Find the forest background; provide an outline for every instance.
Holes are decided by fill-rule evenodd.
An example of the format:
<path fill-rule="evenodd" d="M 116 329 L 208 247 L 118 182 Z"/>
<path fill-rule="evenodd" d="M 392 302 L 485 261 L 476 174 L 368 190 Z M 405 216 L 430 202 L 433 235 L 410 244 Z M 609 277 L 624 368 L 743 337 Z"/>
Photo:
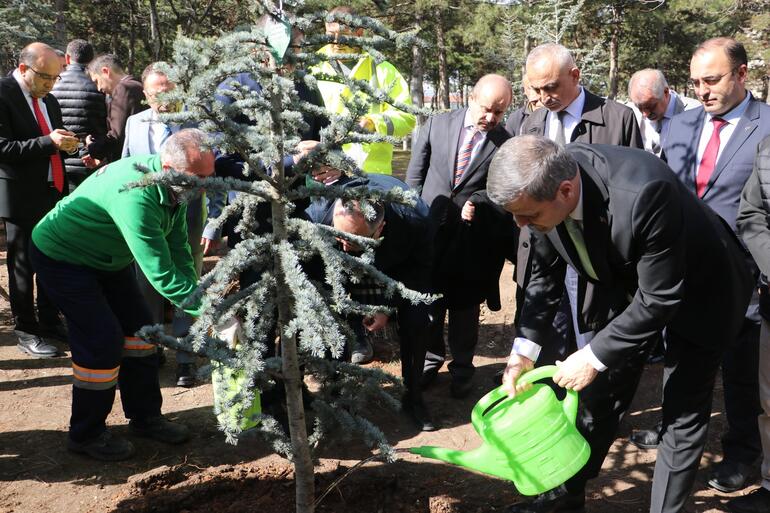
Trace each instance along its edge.
<path fill-rule="evenodd" d="M 675 91 L 692 96 L 688 86 L 690 55 L 699 42 L 714 36 L 734 36 L 745 44 L 749 54 L 750 86 L 756 97 L 769 102 L 770 22 L 770 0 L 491 0 L 389 0 L 351 0 L 347 3 L 363 14 L 377 18 L 398 31 L 416 30 L 426 44 L 386 55 L 410 81 L 413 103 L 441 110 L 467 104 L 467 96 L 471 86 L 483 74 L 493 72 L 509 77 L 518 93 L 525 57 L 530 49 L 543 42 L 559 42 L 574 51 L 583 75 L 583 83 L 596 94 L 625 100 L 627 80 L 634 71 L 647 67 L 661 69 Z M 177 32 L 192 37 L 209 37 L 255 20 L 252 0 L 2 0 L 0 10 L 0 77 L 14 67 L 20 49 L 27 43 L 39 39 L 63 50 L 70 39 L 81 38 L 90 41 L 99 53 L 109 52 L 119 55 L 132 75 L 138 76 L 149 62 L 169 59 Z M 309 0 L 302 9 L 313 10 L 341 5 L 340 0 Z"/>

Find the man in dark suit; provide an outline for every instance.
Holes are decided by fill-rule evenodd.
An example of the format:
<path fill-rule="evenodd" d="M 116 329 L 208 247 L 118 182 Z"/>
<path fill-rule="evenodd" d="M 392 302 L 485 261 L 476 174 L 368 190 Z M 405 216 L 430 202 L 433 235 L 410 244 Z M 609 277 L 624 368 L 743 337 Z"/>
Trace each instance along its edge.
<path fill-rule="evenodd" d="M 143 102 L 144 96 L 142 83 L 126 73 L 119 59 L 114 54 L 104 54 L 95 58 L 88 66 L 88 72 L 100 91 L 111 98 L 108 106 L 107 113 L 108 133 L 103 137 L 91 137 L 87 139 L 89 158 L 83 159 L 87 166 L 95 166 L 97 161 L 105 161 L 112 162 L 120 160 L 124 141 L 127 118 L 148 108 Z"/>
<path fill-rule="evenodd" d="M 563 145 L 569 142 L 608 144 L 638 148 L 643 148 L 638 125 L 630 108 L 611 100 L 607 100 L 595 95 L 580 85 L 580 71 L 568 49 L 559 44 L 544 44 L 533 49 L 527 57 L 526 68 L 530 85 L 540 96 L 540 102 L 545 108 L 532 112 L 521 128 L 520 135 L 539 135 Z M 576 304 L 577 292 L 576 288 L 577 278 L 574 269 L 568 268 L 566 278 L 568 285 L 562 305 L 563 312 L 554 328 L 557 336 L 562 338 L 563 349 L 552 344 L 553 351 L 545 351 L 538 364 L 553 364 L 554 359 L 568 352 L 576 342 L 579 348 L 589 342 L 592 334 L 580 332 Z M 518 283 L 523 289 L 530 267 L 530 251 L 536 242 L 530 238 L 529 228 L 523 228 L 520 236 L 516 270 Z M 575 342 L 570 338 L 570 332 L 574 333 Z M 569 315 L 572 321 L 569 327 Z"/>
<path fill-rule="evenodd" d="M 434 380 L 445 359 L 445 350 L 443 333 L 444 319 L 449 311 L 449 330 L 448 341 L 453 358 L 448 368 L 452 376 L 451 395 L 458 398 L 467 396 L 472 390 L 471 380 L 475 370 L 472 362 L 477 341 L 480 305 L 487 297 L 489 291 L 479 285 L 490 280 L 468 279 L 471 271 L 478 270 L 477 262 L 485 256 L 486 247 L 484 241 L 474 236 L 473 225 L 467 222 L 472 220 L 474 207 L 468 200 L 476 192 L 485 188 L 488 166 L 495 152 L 510 136 L 500 123 L 512 99 L 511 85 L 503 76 L 487 75 L 477 81 L 469 98 L 469 107 L 431 117 L 420 131 L 407 171 L 407 182 L 412 188 L 421 189 L 421 197 L 430 206 L 430 218 L 437 228 L 434 248 L 436 257 L 433 266 L 433 289 L 445 296 L 434 304 L 430 340 L 428 341 L 423 383 L 427 385 Z"/>
<path fill-rule="evenodd" d="M 0 214 L 5 224 L 7 239 L 7 264 L 9 276 L 10 303 L 20 350 L 35 357 L 51 357 L 57 355 L 58 349 L 41 337 L 50 337 L 67 340 L 56 308 L 37 286 L 37 316 L 33 291 L 33 272 L 29 261 L 28 250 L 32 228 L 63 196 L 67 190 L 64 160 L 66 153 L 77 150 L 78 140 L 74 133 L 64 130 L 59 104 L 53 96 L 48 94 L 58 79 L 61 69 L 59 58 L 52 48 L 42 43 L 32 43 L 21 51 L 18 68 L 10 76 L 0 79 Z"/>
<path fill-rule="evenodd" d="M 724 221 L 689 192 L 661 160 L 647 152 L 607 145 L 572 144 L 564 148 L 541 137 L 522 136 L 504 144 L 490 166 L 487 190 L 490 199 L 513 214 L 519 226 L 531 225 L 536 242 L 531 277 L 526 290 L 517 329 L 518 333 L 504 376 L 504 384 L 514 395 L 517 376 L 532 366 L 563 294 L 565 269 L 568 263 L 578 271 L 580 324 L 597 332 L 591 342 L 561 363 L 553 381 L 562 387 L 582 391 L 578 427 L 591 446 L 591 457 L 585 467 L 558 490 L 514 511 L 584 511 L 586 480 L 596 476 L 615 436 L 618 424 L 634 394 L 653 335 L 667 328 L 662 438 L 656 463 L 650 512 L 682 512 L 693 483 L 705 443 L 714 383 L 726 339 L 739 331 L 754 279 L 746 263 L 746 251 Z"/>
<path fill-rule="evenodd" d="M 730 38 L 716 38 L 704 42 L 696 49 L 691 60 L 691 81 L 702 107 L 684 112 L 672 120 L 670 134 L 664 146 L 664 152 L 669 165 L 684 185 L 717 213 L 735 230 L 741 193 L 751 173 L 759 143 L 770 134 L 770 106 L 756 100 L 746 88 L 747 71 L 747 56 L 743 45 Z M 722 437 L 723 461 L 714 466 L 708 485 L 724 492 L 736 491 L 749 484 L 748 479 L 755 472 L 757 460 L 761 454 L 760 439 L 756 418 L 761 412 L 758 381 L 758 354 L 760 322 L 756 293 L 749 308 L 741 331 L 736 338 L 722 340 L 728 348 L 722 366 L 727 431 Z"/>

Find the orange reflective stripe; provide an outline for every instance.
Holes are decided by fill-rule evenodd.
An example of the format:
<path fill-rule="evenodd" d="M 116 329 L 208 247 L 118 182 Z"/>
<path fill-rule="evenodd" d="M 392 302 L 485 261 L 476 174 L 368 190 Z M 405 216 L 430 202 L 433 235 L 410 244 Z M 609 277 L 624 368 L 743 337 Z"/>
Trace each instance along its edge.
<path fill-rule="evenodd" d="M 108 383 L 117 380 L 120 366 L 112 369 L 91 369 L 80 366 L 72 362 L 73 375 L 77 380 L 86 382 L 97 383 Z"/>
<path fill-rule="evenodd" d="M 124 345 L 124 349 L 129 350 L 151 350 L 157 347 L 153 344 L 149 344 L 144 342 L 141 338 L 137 337 L 125 337 Z"/>
<path fill-rule="evenodd" d="M 157 353 L 157 345 L 144 342 L 140 337 L 125 337 L 123 351 L 123 356 L 135 358 L 149 356 Z"/>

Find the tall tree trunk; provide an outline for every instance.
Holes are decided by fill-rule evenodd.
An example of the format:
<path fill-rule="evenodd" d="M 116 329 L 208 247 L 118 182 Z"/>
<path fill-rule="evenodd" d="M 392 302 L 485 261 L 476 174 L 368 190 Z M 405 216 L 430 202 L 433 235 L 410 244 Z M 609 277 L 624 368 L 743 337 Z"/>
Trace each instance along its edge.
<path fill-rule="evenodd" d="M 286 395 L 288 420 L 295 473 L 295 496 L 297 513 L 313 513 L 315 493 L 314 484 L 314 468 L 308 441 L 302 392 L 302 377 L 299 366 L 296 336 L 286 337 L 282 329 L 291 321 L 291 298 L 286 292 L 287 288 L 279 287 L 278 308 L 278 325 L 279 339 L 282 361 L 282 373 Z M 288 233 L 286 222 L 288 216 L 284 203 L 274 200 L 271 205 L 274 237 L 278 244 L 288 244 Z M 271 132 L 276 135 L 278 156 L 284 154 L 281 138 L 283 122 L 280 115 L 283 110 L 279 94 L 270 94 L 271 110 Z M 275 171 L 275 179 L 279 187 L 283 186 L 285 177 L 282 158 L 278 158 L 271 166 Z M 285 283 L 284 273 L 281 264 L 281 252 L 275 259 L 274 272 L 278 284 Z M 277 191 L 276 198 L 280 193 L 286 191 Z"/>
<path fill-rule="evenodd" d="M 160 60 L 160 52 L 162 44 L 159 26 L 159 20 L 157 8 L 157 0 L 149 0 L 150 10 L 150 32 L 153 57 L 154 62 Z"/>
<path fill-rule="evenodd" d="M 533 42 L 531 37 L 525 35 L 524 40 L 523 55 L 524 55 L 521 66 L 521 72 L 522 78 L 526 73 L 526 59 L 532 48 L 532 44 Z"/>
<path fill-rule="evenodd" d="M 67 37 L 66 16 L 66 12 L 68 9 L 68 0 L 56 0 L 55 3 L 56 18 L 55 22 L 56 42 L 61 49 L 65 48 L 68 42 Z"/>
<path fill-rule="evenodd" d="M 135 67 L 136 51 L 136 26 L 137 6 L 133 0 L 129 0 L 128 4 L 129 10 L 129 31 L 128 54 L 128 73 L 132 75 Z"/>
<path fill-rule="evenodd" d="M 610 6 L 612 17 L 611 24 L 610 47 L 610 57 L 608 81 L 609 81 L 609 89 L 608 98 L 615 100 L 618 90 L 618 64 L 619 52 L 618 50 L 621 27 L 623 19 L 623 6 L 619 4 Z"/>
<path fill-rule="evenodd" d="M 613 25 L 610 41 L 610 53 L 609 74 L 608 78 L 609 82 L 609 89 L 608 98 L 613 100 L 616 98 L 618 90 L 618 49 L 619 29 L 619 25 Z"/>
<path fill-rule="evenodd" d="M 436 7 L 435 11 L 436 19 L 436 30 L 438 53 L 438 69 L 439 77 L 437 94 L 440 94 L 441 107 L 445 109 L 450 109 L 450 88 L 448 71 L 447 66 L 447 55 L 445 31 L 443 23 L 443 19 L 440 7 Z"/>
<path fill-rule="evenodd" d="M 422 108 L 424 105 L 424 86 L 423 82 L 424 74 L 424 68 L 423 51 L 421 47 L 416 44 L 412 45 L 412 61 L 410 81 L 410 91 L 412 103 L 414 106 Z M 415 6 L 415 21 L 414 25 L 417 32 L 421 30 L 422 19 L 422 14 L 419 8 Z M 419 132 L 420 126 L 425 122 L 425 116 L 421 115 L 417 117 L 413 137 Z"/>

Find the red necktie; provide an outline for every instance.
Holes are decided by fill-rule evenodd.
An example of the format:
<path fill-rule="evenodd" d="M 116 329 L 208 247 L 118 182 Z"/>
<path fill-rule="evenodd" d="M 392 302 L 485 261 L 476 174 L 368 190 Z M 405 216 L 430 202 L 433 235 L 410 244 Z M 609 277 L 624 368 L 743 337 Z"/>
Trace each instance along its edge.
<path fill-rule="evenodd" d="M 461 180 L 470 163 L 472 152 L 477 140 L 477 136 L 481 133 L 477 130 L 472 128 L 472 133 L 458 155 L 456 169 L 454 176 L 454 185 L 456 186 Z"/>
<path fill-rule="evenodd" d="M 706 187 L 711 177 L 715 167 L 720 146 L 720 131 L 727 122 L 723 118 L 714 117 L 711 121 L 713 124 L 713 131 L 702 157 L 696 176 L 696 189 L 698 197 L 702 197 L 705 192 Z"/>
<path fill-rule="evenodd" d="M 64 168 L 62 160 L 58 150 L 50 157 L 51 168 L 54 186 L 59 192 L 63 192 L 64 180 Z M 43 137 L 49 135 L 51 131 L 41 110 L 38 102 L 38 98 L 32 97 L 33 110 Z"/>

